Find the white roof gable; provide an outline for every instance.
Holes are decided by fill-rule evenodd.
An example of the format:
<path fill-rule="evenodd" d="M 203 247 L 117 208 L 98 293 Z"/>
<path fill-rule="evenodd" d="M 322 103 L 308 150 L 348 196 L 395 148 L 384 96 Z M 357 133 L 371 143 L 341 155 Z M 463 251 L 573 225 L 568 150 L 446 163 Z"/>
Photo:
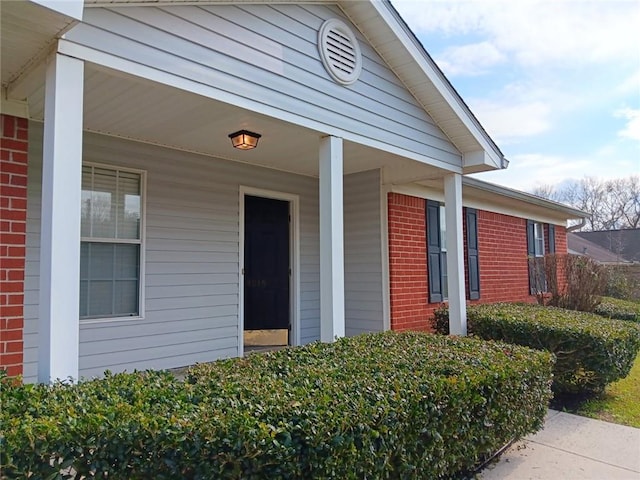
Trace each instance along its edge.
<path fill-rule="evenodd" d="M 351 0 L 308 0 L 303 3 L 337 4 L 358 28 L 378 53 L 387 63 L 454 145 L 463 155 L 463 171 L 466 173 L 505 168 L 507 163 L 501 151 L 483 128 L 462 99 L 388 0 L 355 1 Z M 252 0 L 172 0 L 168 1 L 156 0 L 85 0 L 85 6 L 162 5 L 195 5 L 212 4 L 265 3 Z M 284 0 L 270 3 L 296 3 Z"/>

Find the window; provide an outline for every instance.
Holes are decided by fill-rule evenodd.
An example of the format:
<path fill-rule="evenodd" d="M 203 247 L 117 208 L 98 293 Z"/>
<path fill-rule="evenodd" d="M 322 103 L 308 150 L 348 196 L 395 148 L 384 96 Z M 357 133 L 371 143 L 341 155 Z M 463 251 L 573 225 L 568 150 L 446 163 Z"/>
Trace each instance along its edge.
<path fill-rule="evenodd" d="M 540 257 L 544 256 L 545 250 L 544 233 L 544 229 L 542 223 L 536 222 L 534 224 L 534 257 Z"/>
<path fill-rule="evenodd" d="M 545 269 L 545 262 L 544 258 L 545 252 L 545 244 L 544 225 L 543 223 L 527 220 L 527 248 L 529 268 L 529 273 L 530 293 L 533 295 L 547 291 Z"/>
<path fill-rule="evenodd" d="M 448 300 L 448 284 L 447 261 L 446 236 L 446 220 L 445 209 L 444 205 L 440 205 L 439 209 L 440 227 L 440 239 L 441 251 L 440 255 L 441 259 L 441 274 L 442 292 L 442 296 L 443 300 Z"/>
<path fill-rule="evenodd" d="M 447 252 L 446 245 L 446 228 L 445 207 L 438 202 L 427 200 L 426 205 L 427 246 L 428 266 L 429 298 L 430 303 L 442 302 L 448 299 Z M 465 207 L 466 229 L 466 250 L 468 267 L 466 272 L 467 276 L 467 295 L 469 299 L 476 300 L 480 298 L 480 287 L 477 218 L 477 210 Z"/>
<path fill-rule="evenodd" d="M 80 317 L 84 319 L 135 316 L 140 315 L 141 293 L 140 282 L 141 274 L 142 228 L 142 192 L 143 178 L 141 173 L 132 171 L 95 165 L 84 165 L 82 171 L 81 246 L 80 271 Z"/>

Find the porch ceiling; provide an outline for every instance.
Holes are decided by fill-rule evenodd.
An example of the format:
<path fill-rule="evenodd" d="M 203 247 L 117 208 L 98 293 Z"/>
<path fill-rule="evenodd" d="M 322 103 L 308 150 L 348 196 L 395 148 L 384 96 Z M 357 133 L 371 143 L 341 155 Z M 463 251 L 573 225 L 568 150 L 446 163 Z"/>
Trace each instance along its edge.
<path fill-rule="evenodd" d="M 194 94 L 87 63 L 85 69 L 84 122 L 86 130 L 235 161 L 254 164 L 309 176 L 318 176 L 318 155 L 321 133 Z M 384 183 L 400 183 L 410 178 L 435 178 L 443 176 L 441 170 L 402 157 L 350 142 L 344 142 L 344 169 L 346 174 L 383 167 Z M 227 134 L 241 129 L 247 129 L 262 134 L 257 150 L 241 151 L 232 147 Z M 42 82 L 28 97 L 30 117 L 35 120 L 44 120 L 44 86 Z"/>
<path fill-rule="evenodd" d="M 2 86 L 10 88 L 11 84 L 31 69 L 33 65 L 38 64 L 50 50 L 55 40 L 74 24 L 76 20 L 32 2 L 18 1 L 2 1 L 0 7 L 1 14 L 0 29 L 1 60 L 0 67 Z"/>

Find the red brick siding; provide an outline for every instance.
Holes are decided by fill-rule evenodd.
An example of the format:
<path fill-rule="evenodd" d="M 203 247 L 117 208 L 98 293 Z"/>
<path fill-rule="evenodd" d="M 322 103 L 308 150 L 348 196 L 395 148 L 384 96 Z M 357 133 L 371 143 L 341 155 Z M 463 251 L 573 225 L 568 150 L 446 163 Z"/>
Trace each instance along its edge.
<path fill-rule="evenodd" d="M 28 120 L 0 114 L 0 214 L 0 254 L 2 261 L 0 268 L 0 305 L 1 311 L 0 322 L 0 368 L 5 369 L 12 376 L 23 374 L 23 332 L 24 276 L 26 245 L 27 154 Z"/>
<path fill-rule="evenodd" d="M 470 303 L 493 303 L 503 301 L 530 301 L 534 300 L 529 293 L 526 228 L 526 219 L 482 210 L 478 210 L 478 229 L 480 284 L 480 299 Z"/>
<path fill-rule="evenodd" d="M 428 303 L 428 291 L 425 210 L 425 199 L 394 193 L 389 193 L 388 198 L 388 213 L 391 309 L 391 329 L 396 330 L 432 330 L 431 320 L 434 310 L 441 305 Z M 529 293 L 526 228 L 526 219 L 482 210 L 478 210 L 479 267 L 480 271 L 480 299 L 469 303 L 492 303 L 504 301 L 519 301 L 532 302 L 536 300 Z M 566 228 L 555 226 L 556 252 L 562 254 L 567 252 Z M 465 268 L 468 268 L 466 254 L 466 224 L 465 220 Z"/>
<path fill-rule="evenodd" d="M 556 255 L 566 256 L 568 252 L 567 241 L 567 232 L 566 227 L 562 227 L 557 225 L 555 227 L 555 237 Z M 566 286 L 566 276 L 565 272 L 563 268 L 558 268 L 558 286 L 561 292 Z"/>
<path fill-rule="evenodd" d="M 428 291 L 426 261 L 425 201 L 419 198 L 393 193 L 388 193 L 388 217 L 390 292 L 391 326 L 392 330 L 432 330 L 430 318 L 433 310 L 432 305 L 428 305 Z"/>

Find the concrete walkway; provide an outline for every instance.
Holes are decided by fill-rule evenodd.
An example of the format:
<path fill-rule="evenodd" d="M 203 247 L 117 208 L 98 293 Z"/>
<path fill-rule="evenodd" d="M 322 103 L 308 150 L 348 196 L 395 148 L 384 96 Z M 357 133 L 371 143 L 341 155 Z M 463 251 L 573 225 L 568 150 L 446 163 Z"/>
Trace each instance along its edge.
<path fill-rule="evenodd" d="M 605 422 L 551 410 L 547 414 L 544 428 L 539 432 L 514 445 L 502 455 L 498 463 L 487 467 L 478 477 L 484 480 L 613 480 L 617 479 L 632 480 L 640 480 L 640 429 Z"/>

